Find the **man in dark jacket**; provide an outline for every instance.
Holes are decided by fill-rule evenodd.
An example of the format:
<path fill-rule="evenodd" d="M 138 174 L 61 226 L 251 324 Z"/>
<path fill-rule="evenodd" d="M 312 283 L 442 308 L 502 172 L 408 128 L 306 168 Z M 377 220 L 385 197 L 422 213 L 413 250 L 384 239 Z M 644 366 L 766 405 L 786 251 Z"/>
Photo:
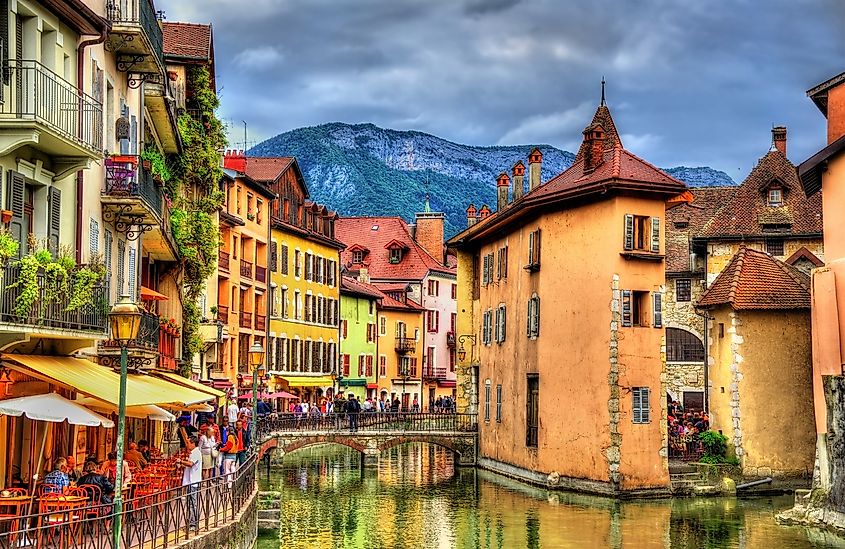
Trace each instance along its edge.
<path fill-rule="evenodd" d="M 361 406 L 354 394 L 350 394 L 345 406 L 345 410 L 349 419 L 349 427 L 350 431 L 355 432 L 358 430 L 358 415 L 361 410 Z"/>
<path fill-rule="evenodd" d="M 95 505 L 111 504 L 114 490 L 114 485 L 103 475 L 98 472 L 98 467 L 96 463 L 90 461 L 85 464 L 83 476 L 78 479 L 78 486 L 90 485 L 100 488 L 100 502 L 91 502 Z"/>

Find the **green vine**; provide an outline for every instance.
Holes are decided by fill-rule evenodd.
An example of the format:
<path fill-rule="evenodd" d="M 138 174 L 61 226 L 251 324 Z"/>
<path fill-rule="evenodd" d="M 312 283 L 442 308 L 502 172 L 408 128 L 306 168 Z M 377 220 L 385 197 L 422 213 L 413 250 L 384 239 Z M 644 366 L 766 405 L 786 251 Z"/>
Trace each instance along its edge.
<path fill-rule="evenodd" d="M 158 175 L 162 182 L 166 184 L 173 178 L 164 156 L 155 148 L 151 147 L 145 147 L 141 155 L 142 161 L 148 161 L 151 165 L 151 171 L 154 175 Z"/>
<path fill-rule="evenodd" d="M 92 304 L 94 300 L 93 291 L 95 287 L 103 278 L 105 274 L 104 266 L 92 264 L 79 269 L 73 273 L 71 284 L 71 297 L 65 310 L 69 312 L 75 311 L 80 309 L 87 304 Z"/>
<path fill-rule="evenodd" d="M 0 262 L 4 263 L 17 255 L 19 248 L 19 242 L 13 237 L 8 229 L 0 229 Z"/>

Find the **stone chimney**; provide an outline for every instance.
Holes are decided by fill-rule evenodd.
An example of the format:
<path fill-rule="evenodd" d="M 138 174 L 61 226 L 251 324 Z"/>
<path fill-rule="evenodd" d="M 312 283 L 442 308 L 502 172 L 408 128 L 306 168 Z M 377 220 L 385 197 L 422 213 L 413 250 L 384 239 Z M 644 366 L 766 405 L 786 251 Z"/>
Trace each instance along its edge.
<path fill-rule="evenodd" d="M 524 193 L 524 179 L 525 167 L 522 161 L 518 160 L 512 168 L 513 184 L 513 201 L 515 202 L 523 197 Z"/>
<path fill-rule="evenodd" d="M 471 227 L 476 223 L 477 219 L 476 214 L 477 216 L 477 211 L 474 204 L 470 204 L 466 211 L 467 219 L 467 227 Z"/>
<path fill-rule="evenodd" d="M 243 150 L 226 150 L 224 155 L 223 164 L 224 168 L 233 170 L 240 173 L 245 173 L 246 169 L 246 157 Z"/>
<path fill-rule="evenodd" d="M 583 131 L 584 141 L 586 145 L 584 159 L 584 173 L 590 173 L 603 163 L 604 159 L 604 131 L 601 125 L 596 124 L 587 128 Z"/>
<path fill-rule="evenodd" d="M 438 212 L 424 212 L 416 214 L 412 236 L 417 243 L 422 247 L 436 260 L 442 264 L 444 263 L 444 236 L 445 214 Z"/>
<path fill-rule="evenodd" d="M 772 139 L 774 147 L 779 151 L 786 157 L 787 151 L 787 128 L 784 126 L 777 126 L 772 128 Z"/>
<path fill-rule="evenodd" d="M 368 268 L 362 266 L 359 270 L 357 280 L 360 282 L 369 284 L 370 280 L 370 278 L 368 272 Z"/>
<path fill-rule="evenodd" d="M 541 185 L 542 152 L 536 146 L 531 152 L 528 159 L 529 165 L 529 193 Z"/>
<path fill-rule="evenodd" d="M 497 212 L 507 208 L 509 196 L 510 178 L 505 172 L 501 172 L 496 180 L 497 186 Z"/>
<path fill-rule="evenodd" d="M 486 219 L 491 215 L 491 211 L 488 205 L 484 204 L 479 211 L 477 220 L 482 220 Z"/>

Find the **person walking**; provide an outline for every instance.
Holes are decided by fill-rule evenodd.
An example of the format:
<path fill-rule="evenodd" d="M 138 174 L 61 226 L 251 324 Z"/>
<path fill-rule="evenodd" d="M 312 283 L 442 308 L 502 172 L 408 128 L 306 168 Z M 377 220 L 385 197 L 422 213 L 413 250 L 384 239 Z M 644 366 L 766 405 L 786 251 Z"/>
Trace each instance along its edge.
<path fill-rule="evenodd" d="M 349 419 L 349 428 L 351 432 L 358 432 L 358 416 L 361 411 L 361 406 L 354 394 L 350 394 L 348 399 L 345 405 L 345 409 Z"/>
<path fill-rule="evenodd" d="M 251 442 L 249 429 L 245 428 L 242 420 L 238 420 L 236 423 L 235 436 L 237 437 L 239 449 L 237 453 L 238 467 L 246 461 L 247 451 L 250 447 Z"/>
<path fill-rule="evenodd" d="M 240 450 L 238 443 L 238 438 L 233 428 L 225 427 L 223 442 L 220 450 L 222 457 L 222 471 L 228 482 L 232 482 L 237 466 L 238 454 Z"/>
<path fill-rule="evenodd" d="M 218 451 L 217 448 L 218 440 L 214 433 L 214 429 L 207 425 L 202 428 L 202 434 L 199 438 L 199 447 L 202 457 L 202 480 L 214 477 L 214 468 Z"/>
<path fill-rule="evenodd" d="M 196 532 L 198 529 L 199 522 L 197 501 L 198 497 L 197 495 L 202 478 L 202 455 L 201 450 L 197 447 L 198 439 L 193 435 L 189 435 L 186 440 L 186 444 L 185 448 L 187 453 L 179 462 L 183 467 L 183 473 L 182 486 L 185 487 L 187 502 L 187 516 L 188 528 Z"/>

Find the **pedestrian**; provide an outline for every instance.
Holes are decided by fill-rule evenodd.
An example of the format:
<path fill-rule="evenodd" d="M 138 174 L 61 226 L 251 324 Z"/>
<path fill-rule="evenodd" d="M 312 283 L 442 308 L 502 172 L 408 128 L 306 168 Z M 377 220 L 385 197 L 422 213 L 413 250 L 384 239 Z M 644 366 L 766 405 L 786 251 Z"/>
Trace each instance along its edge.
<path fill-rule="evenodd" d="M 416 396 L 415 395 L 412 402 L 412 406 L 411 410 L 414 414 L 420 411 L 420 408 L 418 400 Z"/>
<path fill-rule="evenodd" d="M 233 399 L 229 404 L 227 408 L 227 414 L 230 425 L 234 425 L 238 418 L 239 410 L 237 403 Z"/>
<path fill-rule="evenodd" d="M 398 413 L 400 408 L 400 401 L 398 397 L 394 397 L 393 401 L 391 405 L 391 412 L 394 413 Z"/>
<path fill-rule="evenodd" d="M 185 447 L 187 454 L 178 462 L 184 467 L 183 472 L 182 486 L 185 487 L 188 506 L 187 519 L 189 530 L 198 531 L 199 521 L 197 503 L 197 494 L 202 478 L 202 454 L 200 450 L 197 446 L 198 441 L 196 437 L 192 435 L 187 438 Z"/>
<path fill-rule="evenodd" d="M 220 449 L 222 456 L 222 471 L 228 482 L 232 482 L 237 466 L 238 454 L 240 449 L 237 436 L 233 427 L 226 427 L 222 447 Z"/>
<path fill-rule="evenodd" d="M 206 425 L 202 430 L 202 434 L 199 438 L 199 447 L 202 458 L 202 479 L 208 479 L 214 476 L 213 469 L 216 461 L 218 440 L 215 436 L 214 431 L 211 427 Z"/>
<path fill-rule="evenodd" d="M 237 437 L 238 448 L 239 447 L 237 454 L 238 466 L 242 465 L 246 460 L 247 451 L 251 443 L 249 430 L 245 428 L 244 423 L 241 419 L 236 422 L 235 436 Z"/>
<path fill-rule="evenodd" d="M 353 432 L 358 432 L 358 415 L 362 409 L 354 394 L 350 394 L 345 406 L 345 410 L 349 419 L 349 430 Z"/>
<path fill-rule="evenodd" d="M 116 484 L 117 460 L 117 456 L 116 452 L 110 452 L 107 456 L 108 459 L 103 464 L 100 470 L 100 473 L 105 476 L 114 484 Z M 123 476 L 122 480 L 124 489 L 130 484 L 132 478 L 131 469 L 127 461 L 124 458 L 123 463 Z"/>

